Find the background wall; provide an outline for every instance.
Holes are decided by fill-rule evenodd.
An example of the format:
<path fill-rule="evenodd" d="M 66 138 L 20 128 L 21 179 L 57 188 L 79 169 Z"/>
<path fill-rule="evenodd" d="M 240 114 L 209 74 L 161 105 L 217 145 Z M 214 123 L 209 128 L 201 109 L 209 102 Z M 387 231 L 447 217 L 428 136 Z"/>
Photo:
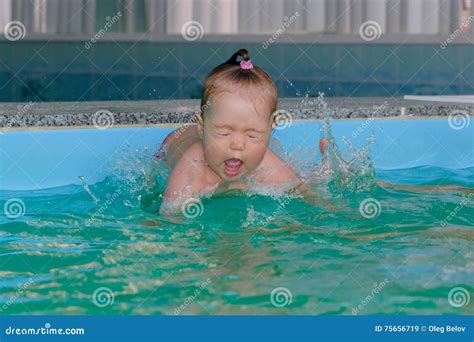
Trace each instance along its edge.
<path fill-rule="evenodd" d="M 280 28 L 286 17 L 299 13 L 297 20 L 286 30 L 290 32 L 329 32 L 343 34 L 358 33 L 360 25 L 366 21 L 375 21 L 381 26 L 381 33 L 388 34 L 404 33 L 409 34 L 446 34 L 457 29 L 462 17 L 467 15 L 471 9 L 471 0 L 0 0 L 0 33 L 8 21 L 15 20 L 21 21 L 30 33 L 70 35 L 84 33 L 92 33 L 104 25 L 107 17 L 120 11 L 124 18 L 111 30 L 115 32 L 128 33 L 152 32 L 158 35 L 171 34 L 181 34 L 182 26 L 187 22 L 193 20 L 200 22 L 206 34 L 240 34 L 244 33 L 259 34 L 266 32 L 270 33 Z M 464 30 L 470 30 L 470 24 Z"/>
<path fill-rule="evenodd" d="M 255 63 L 269 72 L 276 82 L 281 96 L 316 96 L 320 91 L 330 96 L 402 96 L 408 94 L 474 94 L 474 8 L 469 0 L 304 0 L 297 1 L 269 0 L 99 0 L 0 0 L 0 71 L 0 101 L 56 101 L 137 100 L 200 97 L 204 78 L 212 68 L 226 60 L 238 48 L 244 47 L 250 50 Z M 9 25 L 13 22 L 21 24 L 17 37 Z"/>

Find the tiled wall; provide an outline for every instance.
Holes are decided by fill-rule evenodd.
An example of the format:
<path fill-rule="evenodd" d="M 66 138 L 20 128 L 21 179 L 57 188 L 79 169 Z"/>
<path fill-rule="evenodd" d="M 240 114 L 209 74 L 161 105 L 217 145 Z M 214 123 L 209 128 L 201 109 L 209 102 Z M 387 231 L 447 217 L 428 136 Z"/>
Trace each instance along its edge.
<path fill-rule="evenodd" d="M 82 42 L 33 42 L 29 41 L 11 42 L 0 41 L 0 102 L 29 101 L 137 100 L 200 97 L 204 78 L 213 67 L 229 58 L 236 49 L 246 47 L 252 53 L 254 63 L 269 72 L 276 82 L 281 97 L 310 96 L 323 92 L 329 96 L 402 96 L 408 94 L 474 94 L 474 45 L 453 44 L 444 49 L 437 45 L 361 44 L 279 44 L 263 49 L 260 43 L 256 44 L 180 43 L 131 43 L 99 42 L 87 51 Z"/>

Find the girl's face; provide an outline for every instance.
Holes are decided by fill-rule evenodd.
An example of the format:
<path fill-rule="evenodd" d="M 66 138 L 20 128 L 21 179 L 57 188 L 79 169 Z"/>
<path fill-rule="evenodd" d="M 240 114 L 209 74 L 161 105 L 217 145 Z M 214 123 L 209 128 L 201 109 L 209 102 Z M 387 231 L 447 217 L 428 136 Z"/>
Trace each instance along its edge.
<path fill-rule="evenodd" d="M 256 169 L 263 159 L 268 145 L 272 129 L 272 116 L 268 112 L 268 106 L 260 101 L 250 100 L 235 92 L 226 92 L 220 94 L 212 99 L 211 105 L 204 115 L 202 124 L 198 124 L 199 133 L 203 142 L 204 153 L 208 166 L 223 179 L 229 181 L 236 180 Z"/>

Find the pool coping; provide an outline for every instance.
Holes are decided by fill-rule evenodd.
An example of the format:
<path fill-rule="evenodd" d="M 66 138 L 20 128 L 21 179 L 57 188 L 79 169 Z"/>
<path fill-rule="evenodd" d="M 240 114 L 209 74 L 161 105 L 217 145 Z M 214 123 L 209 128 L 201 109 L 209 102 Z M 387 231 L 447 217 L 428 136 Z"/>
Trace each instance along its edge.
<path fill-rule="evenodd" d="M 191 123 L 162 123 L 141 125 L 133 124 L 119 124 L 104 128 L 91 125 L 61 126 L 36 126 L 14 127 L 4 128 L 0 129 L 0 134 L 10 132 L 35 131 L 60 131 L 73 130 L 96 129 L 100 130 L 113 129 L 129 129 L 133 128 L 140 129 L 146 129 L 161 128 L 166 129 L 170 128 L 175 129 L 187 124 L 191 126 L 196 124 L 193 122 Z M 365 118 L 367 121 L 396 120 L 446 120 L 447 116 L 434 115 L 432 116 L 399 116 L 381 117 Z M 318 122 L 322 122 L 323 119 L 296 119 L 291 122 L 293 123 Z M 341 118 L 336 120 L 339 122 L 347 122 L 359 120 L 363 120 L 363 118 Z M 474 115 L 468 115 L 474 119 Z"/>
<path fill-rule="evenodd" d="M 175 127 L 180 124 L 187 123 L 194 124 L 194 114 L 199 108 L 200 103 L 198 99 L 188 100 L 126 101 L 83 102 L 0 103 L 0 128 L 5 131 L 29 128 L 46 129 L 62 128 L 69 129 L 94 127 L 101 118 L 106 120 L 109 125 L 116 127 Z M 340 120 L 361 119 L 385 119 L 389 118 L 402 119 L 422 119 L 440 117 L 446 117 L 457 114 L 474 116 L 474 105 L 410 100 L 405 100 L 401 97 L 377 97 L 345 98 L 331 97 L 325 99 L 327 106 L 327 112 L 332 119 Z M 300 98 L 283 98 L 279 100 L 279 108 L 286 110 L 294 121 L 309 120 L 321 120 L 326 116 L 318 98 L 314 97 L 302 97 Z"/>

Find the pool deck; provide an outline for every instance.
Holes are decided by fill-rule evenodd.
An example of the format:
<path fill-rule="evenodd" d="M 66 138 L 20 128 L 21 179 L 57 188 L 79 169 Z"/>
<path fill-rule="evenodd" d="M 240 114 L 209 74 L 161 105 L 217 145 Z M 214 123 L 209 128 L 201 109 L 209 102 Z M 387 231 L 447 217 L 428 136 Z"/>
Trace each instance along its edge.
<path fill-rule="evenodd" d="M 92 126 L 95 114 L 99 111 L 107 111 L 113 114 L 113 124 L 119 126 L 189 123 L 194 122 L 194 112 L 199 109 L 199 100 L 159 100 L 155 101 L 130 101 L 86 102 L 0 103 L 0 128 L 7 129 L 34 127 L 67 127 Z M 401 117 L 405 118 L 416 117 L 449 116 L 460 112 L 469 115 L 474 115 L 474 104 L 460 104 L 426 101 L 405 100 L 400 97 L 362 97 L 340 98 L 325 98 L 330 116 L 334 119 L 391 118 Z M 279 100 L 279 108 L 287 110 L 293 120 L 312 120 L 324 118 L 324 112 L 317 98 L 307 98 L 284 98 Z"/>

